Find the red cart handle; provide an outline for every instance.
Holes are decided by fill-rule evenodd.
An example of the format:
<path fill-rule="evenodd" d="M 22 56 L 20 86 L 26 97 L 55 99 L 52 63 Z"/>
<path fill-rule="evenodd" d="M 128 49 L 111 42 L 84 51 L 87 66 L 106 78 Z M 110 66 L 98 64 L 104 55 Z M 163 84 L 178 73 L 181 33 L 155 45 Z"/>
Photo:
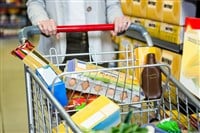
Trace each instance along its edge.
<path fill-rule="evenodd" d="M 93 24 L 89 25 L 71 25 L 61 26 L 57 26 L 57 32 L 79 32 L 96 31 L 103 31 L 114 30 L 114 24 Z M 21 29 L 18 36 L 19 40 L 22 44 L 27 40 L 29 36 L 37 34 L 41 34 L 41 32 L 38 26 L 36 25 L 34 26 L 28 26 Z M 134 30 L 141 34 L 146 40 L 148 45 L 151 46 L 153 46 L 152 40 L 149 34 L 143 26 L 137 24 L 133 24 L 133 22 L 128 28 L 127 30 Z M 124 33 L 126 32 L 122 32 Z M 118 35 L 121 35 L 122 33 L 121 34 Z"/>
<path fill-rule="evenodd" d="M 94 24 L 90 25 L 71 25 L 61 26 L 57 26 L 57 30 L 58 34 L 60 32 L 80 32 L 95 31 L 103 31 L 114 30 L 114 24 Z"/>

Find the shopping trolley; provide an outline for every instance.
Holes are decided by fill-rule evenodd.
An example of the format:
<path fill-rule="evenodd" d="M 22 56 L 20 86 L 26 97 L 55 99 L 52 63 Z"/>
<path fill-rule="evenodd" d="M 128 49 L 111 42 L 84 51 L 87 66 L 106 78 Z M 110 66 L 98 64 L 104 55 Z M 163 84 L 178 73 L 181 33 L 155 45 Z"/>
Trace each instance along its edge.
<path fill-rule="evenodd" d="M 55 49 L 51 49 L 49 55 L 44 55 L 44 57 L 50 60 L 54 58 L 58 59 L 66 56 L 87 55 L 92 56 L 104 54 L 123 54 L 127 57 L 123 59 L 118 59 L 98 61 L 99 62 L 91 60 L 87 63 L 94 65 L 94 69 L 77 71 L 67 71 L 67 70 L 60 74 L 53 80 L 53 85 L 57 78 L 62 77 L 66 84 L 67 91 L 70 92 L 67 95 L 70 102 L 75 94 L 79 98 L 85 97 L 85 103 L 89 103 L 93 97 L 93 100 L 100 95 L 104 95 L 112 100 L 120 106 L 121 118 L 122 119 L 132 110 L 132 123 L 136 123 L 140 125 L 148 124 L 154 121 L 160 121 L 167 118 L 177 121 L 181 129 L 193 132 L 200 132 L 200 105 L 199 99 L 195 97 L 178 81 L 171 75 L 170 68 L 168 65 L 162 63 L 149 65 L 135 65 L 135 58 L 134 51 L 135 47 L 129 49 L 127 44 L 124 51 L 118 51 L 95 53 L 66 54 L 62 55 L 57 55 Z M 60 125 L 64 125 L 67 133 L 69 127 L 74 132 L 78 133 L 83 131 L 73 122 L 70 116 L 78 111 L 80 106 L 73 105 L 64 107 L 56 100 L 53 93 L 49 90 L 35 73 L 29 67 L 25 65 L 25 77 L 27 97 L 28 115 L 28 122 L 29 132 L 42 132 L 46 133 L 51 132 L 61 132 Z M 165 80 L 162 81 L 162 93 L 160 97 L 149 99 L 148 96 L 144 96 L 144 93 L 140 85 L 140 81 L 135 82 L 135 71 L 140 71 L 146 67 L 159 67 Z M 76 32 L 104 30 L 114 30 L 114 24 L 100 24 L 98 25 L 89 25 L 67 26 L 57 26 L 57 32 Z M 20 43 L 25 43 L 30 35 L 42 34 L 37 26 L 30 26 L 22 29 L 19 35 Z M 148 33 L 141 25 L 131 24 L 128 30 L 134 30 L 140 33 L 145 39 L 148 45 L 152 46 L 151 38 Z M 98 81 L 96 73 L 110 73 L 114 75 L 115 79 L 113 80 L 108 80 Z M 99 64 L 104 63 L 112 63 L 124 63 L 122 67 L 117 66 L 109 68 L 99 67 Z M 85 89 L 81 88 L 81 83 L 87 81 L 91 82 Z M 75 78 L 78 82 L 70 86 L 69 81 Z M 67 65 L 58 62 L 53 63 L 58 67 Z M 92 90 L 96 86 L 101 86 L 101 89 Z M 123 74 L 123 79 L 118 78 Z"/>

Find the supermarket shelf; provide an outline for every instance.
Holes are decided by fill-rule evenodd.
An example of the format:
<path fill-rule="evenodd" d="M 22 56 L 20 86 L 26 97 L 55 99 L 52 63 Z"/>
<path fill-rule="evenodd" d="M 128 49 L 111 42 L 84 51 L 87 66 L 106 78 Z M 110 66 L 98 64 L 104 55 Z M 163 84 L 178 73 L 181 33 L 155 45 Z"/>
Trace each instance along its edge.
<path fill-rule="evenodd" d="M 179 54 L 183 54 L 182 53 L 183 44 L 177 44 L 161 40 L 157 38 L 152 37 L 153 44 L 158 47 L 164 49 L 169 50 L 175 52 Z M 145 42 L 145 40 L 138 32 L 134 31 L 126 31 L 125 35 L 128 37 L 139 40 L 140 41 Z"/>
<path fill-rule="evenodd" d="M 29 21 L 27 17 L 26 11 L 26 7 L 25 2 L 17 3 L 16 2 L 10 3 L 4 2 L 0 2 L 0 7 L 2 10 L 1 18 L 0 23 L 0 39 L 10 38 L 18 36 L 17 35 L 19 30 L 23 27 L 29 25 Z"/>
<path fill-rule="evenodd" d="M 18 5 L 14 3 L 9 3 L 9 4 L 4 2 L 0 2 L 0 8 L 18 8 L 25 9 L 27 7 L 23 4 L 24 5 Z"/>

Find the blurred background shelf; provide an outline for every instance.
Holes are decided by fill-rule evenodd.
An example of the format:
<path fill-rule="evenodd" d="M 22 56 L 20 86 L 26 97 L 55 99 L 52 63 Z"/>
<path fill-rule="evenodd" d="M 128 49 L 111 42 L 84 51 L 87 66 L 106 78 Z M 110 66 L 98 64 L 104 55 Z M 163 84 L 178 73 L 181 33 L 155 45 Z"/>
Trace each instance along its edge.
<path fill-rule="evenodd" d="M 15 0 L 13 1 L 1 1 L 0 4 L 0 35 L 0 39 L 2 38 L 13 37 L 17 36 L 18 32 L 18 30 L 25 26 L 29 25 L 28 16 L 27 18 L 26 9 L 25 1 L 19 0 Z"/>

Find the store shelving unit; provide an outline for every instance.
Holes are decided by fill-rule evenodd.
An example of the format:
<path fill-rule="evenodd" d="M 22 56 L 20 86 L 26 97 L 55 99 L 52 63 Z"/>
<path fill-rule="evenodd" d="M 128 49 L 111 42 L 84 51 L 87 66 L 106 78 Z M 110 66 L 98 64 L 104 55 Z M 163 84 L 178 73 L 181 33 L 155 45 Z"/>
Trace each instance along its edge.
<path fill-rule="evenodd" d="M 160 48 L 168 50 L 181 54 L 182 52 L 182 50 L 183 44 L 177 44 L 170 42 L 165 41 L 154 37 L 151 37 L 154 45 Z M 145 42 L 145 39 L 138 33 L 134 31 L 128 31 L 124 34 L 127 36 L 131 38 L 136 39 L 140 41 Z"/>
<path fill-rule="evenodd" d="M 0 39 L 8 38 L 9 37 L 13 37 L 17 36 L 19 30 L 23 27 L 27 25 L 28 25 L 28 21 L 26 13 L 26 8 L 25 3 L 15 4 L 17 3 L 12 3 L 0 2 L 0 35 Z"/>

